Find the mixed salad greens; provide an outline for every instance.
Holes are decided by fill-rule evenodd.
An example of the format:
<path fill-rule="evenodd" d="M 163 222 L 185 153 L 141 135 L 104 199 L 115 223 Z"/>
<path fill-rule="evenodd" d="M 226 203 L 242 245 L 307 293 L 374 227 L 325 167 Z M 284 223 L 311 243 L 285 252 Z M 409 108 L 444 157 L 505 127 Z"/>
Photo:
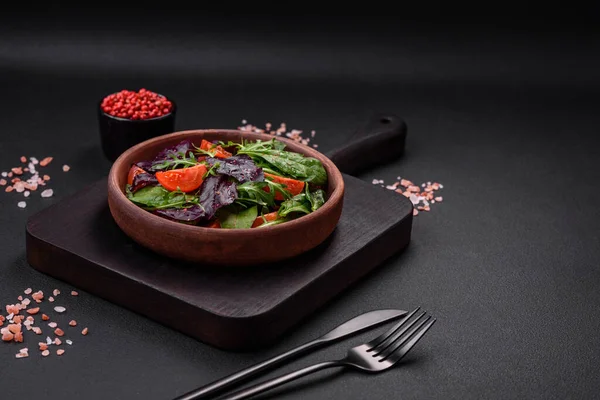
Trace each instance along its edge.
<path fill-rule="evenodd" d="M 314 212 L 326 202 L 325 188 L 329 178 L 320 160 L 286 150 L 283 142 L 273 139 L 269 141 L 244 141 L 240 143 L 202 140 L 199 148 L 187 139 L 174 146 L 163 149 L 153 160 L 138 162 L 131 166 L 126 187 L 126 195 L 134 203 L 142 208 L 162 217 L 183 223 L 214 228 L 241 229 L 263 227 L 279 224 Z"/>

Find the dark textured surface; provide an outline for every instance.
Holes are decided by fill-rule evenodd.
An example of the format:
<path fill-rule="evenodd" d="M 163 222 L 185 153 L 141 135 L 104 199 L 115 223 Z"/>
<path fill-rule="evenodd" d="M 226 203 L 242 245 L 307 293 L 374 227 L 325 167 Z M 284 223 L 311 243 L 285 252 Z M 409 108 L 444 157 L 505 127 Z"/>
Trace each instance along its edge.
<path fill-rule="evenodd" d="M 435 29 L 415 29 L 387 20 L 382 23 L 351 23 L 267 22 L 214 28 L 217 22 L 187 19 L 181 25 L 187 36 L 158 22 L 159 29 L 128 32 L 128 18 L 105 18 L 94 22 L 72 17 L 80 32 L 66 30 L 65 19 L 42 17 L 25 25 L 15 20 L 1 26 L 0 45 L 1 170 L 12 166 L 21 154 L 57 157 L 51 166 L 55 198 L 32 198 L 24 211 L 16 207 L 17 195 L 0 193 L 0 295 L 6 303 L 27 287 L 46 289 L 68 287 L 27 267 L 24 257 L 24 226 L 27 216 L 106 175 L 110 164 L 101 157 L 94 108 L 100 96 L 117 88 L 145 86 L 176 97 L 179 105 L 177 128 L 235 127 L 243 117 L 254 123 L 287 121 L 289 127 L 316 131 L 320 150 L 329 151 L 350 137 L 354 128 L 374 111 L 393 112 L 405 118 L 408 126 L 407 151 L 402 161 L 363 174 L 365 181 L 380 177 L 388 182 L 401 175 L 417 181 L 442 181 L 444 202 L 414 220 L 412 241 L 407 251 L 305 322 L 282 342 L 260 352 L 240 354 L 216 350 L 83 292 L 68 312 L 92 330 L 61 358 L 14 360 L 16 346 L 0 345 L 2 397 L 117 399 L 168 399 L 314 337 L 356 314 L 375 308 L 411 308 L 420 304 L 439 320 L 401 367 L 379 376 L 325 373 L 276 392 L 292 399 L 366 399 L 595 398 L 600 390 L 598 333 L 600 329 L 600 283 L 599 188 L 600 65 L 597 34 L 582 26 L 565 26 L 560 18 L 540 28 L 521 21 L 522 30 L 504 26 L 513 23 L 512 15 L 499 23 L 475 27 L 447 24 Z M 373 333 L 334 346 L 286 367 L 285 371 L 336 356 Z M 63 162 L 73 166 L 69 173 L 58 172 Z M 112 28 L 97 32 L 104 23 Z M 157 23 L 139 18 L 133 22 Z"/>
<path fill-rule="evenodd" d="M 410 239 L 412 218 L 412 204 L 406 199 L 347 175 L 344 179 L 346 190 L 343 213 L 334 232 L 317 248 L 288 261 L 233 269 L 226 266 L 209 267 L 200 263 L 186 264 L 160 256 L 141 247 L 123 233 L 110 215 L 107 197 L 107 181 L 103 179 L 31 218 L 27 225 L 27 259 L 33 267 L 51 276 L 149 317 L 207 343 L 228 350 L 252 350 L 269 345 L 325 303 L 407 246 Z M 176 318 L 172 310 L 178 310 Z"/>

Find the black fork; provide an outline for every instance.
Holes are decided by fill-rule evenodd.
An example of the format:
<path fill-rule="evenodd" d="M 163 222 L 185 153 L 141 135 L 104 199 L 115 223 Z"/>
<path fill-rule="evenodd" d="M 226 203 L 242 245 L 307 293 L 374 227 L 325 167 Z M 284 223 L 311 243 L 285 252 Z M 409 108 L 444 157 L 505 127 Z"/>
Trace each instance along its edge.
<path fill-rule="evenodd" d="M 245 399 L 302 377 L 324 369 L 335 367 L 354 368 L 362 371 L 374 373 L 381 372 L 390 368 L 400 361 L 424 335 L 431 326 L 435 323 L 436 319 L 423 312 L 415 317 L 420 308 L 417 308 L 404 318 L 390 330 L 369 342 L 350 349 L 344 359 L 319 363 L 238 391 L 222 398 L 222 400 L 236 400 Z"/>

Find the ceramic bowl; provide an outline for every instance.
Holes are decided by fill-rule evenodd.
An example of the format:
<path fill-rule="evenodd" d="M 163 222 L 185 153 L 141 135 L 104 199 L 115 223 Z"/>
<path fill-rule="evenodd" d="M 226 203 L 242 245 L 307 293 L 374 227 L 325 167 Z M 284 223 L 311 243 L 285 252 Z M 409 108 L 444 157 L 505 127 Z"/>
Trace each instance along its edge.
<path fill-rule="evenodd" d="M 272 140 L 272 135 L 232 130 L 190 130 L 173 133 L 148 140 L 133 146 L 120 155 L 112 165 L 108 179 L 108 201 L 111 214 L 119 227 L 138 244 L 168 257 L 201 264 L 225 266 L 247 266 L 282 261 L 313 249 L 331 235 L 338 222 L 343 208 L 344 184 L 342 175 L 334 163 L 321 153 L 309 147 L 284 138 L 276 138 L 286 144 L 286 150 L 295 152 L 319 159 L 323 163 L 328 175 L 327 200 L 323 206 L 316 211 L 288 222 L 263 228 L 241 229 L 223 229 L 194 226 L 172 221 L 153 214 L 132 203 L 124 194 L 128 172 L 132 163 L 153 158 L 163 148 L 174 145 L 185 139 L 199 144 L 202 139 L 241 142 L 241 140 Z"/>

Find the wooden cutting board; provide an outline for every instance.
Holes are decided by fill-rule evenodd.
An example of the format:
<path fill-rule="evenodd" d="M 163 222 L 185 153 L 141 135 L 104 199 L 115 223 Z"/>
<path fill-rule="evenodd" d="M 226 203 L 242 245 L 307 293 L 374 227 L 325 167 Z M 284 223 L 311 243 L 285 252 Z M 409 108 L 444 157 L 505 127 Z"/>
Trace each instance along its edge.
<path fill-rule="evenodd" d="M 233 269 L 182 263 L 156 254 L 136 244 L 123 233 L 112 219 L 107 203 L 107 180 L 103 179 L 29 218 L 27 225 L 26 246 L 28 262 L 35 269 L 131 310 L 216 347 L 229 350 L 251 350 L 269 345 L 284 333 L 387 259 L 404 249 L 410 241 L 412 222 L 412 204 L 404 196 L 344 174 L 346 192 L 342 216 L 334 233 L 319 247 L 294 259 L 273 265 Z M 352 148 L 330 155 L 341 166 L 351 158 Z M 382 140 L 389 140 L 391 136 L 382 135 Z"/>

